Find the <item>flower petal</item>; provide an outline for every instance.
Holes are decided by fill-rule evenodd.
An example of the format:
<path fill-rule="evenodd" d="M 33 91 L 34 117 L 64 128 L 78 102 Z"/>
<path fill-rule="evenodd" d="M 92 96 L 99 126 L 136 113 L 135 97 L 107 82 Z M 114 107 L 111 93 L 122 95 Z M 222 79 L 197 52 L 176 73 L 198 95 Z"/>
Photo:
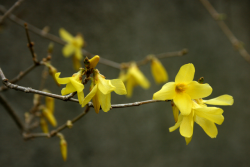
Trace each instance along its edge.
<path fill-rule="evenodd" d="M 213 107 L 204 107 L 200 108 L 195 108 L 194 110 L 196 115 L 199 115 L 197 116 L 205 118 L 220 125 L 223 123 L 224 119 L 223 114 L 222 116 L 223 110 L 221 108 Z"/>
<path fill-rule="evenodd" d="M 171 101 L 171 104 L 174 118 L 175 122 L 179 121 L 178 120 L 179 110 L 176 105 L 175 105 L 173 101 Z"/>
<path fill-rule="evenodd" d="M 186 64 L 181 67 L 177 75 L 176 74 L 175 82 L 178 83 L 185 83 L 187 84 L 191 82 L 192 81 L 193 81 L 195 70 L 194 65 L 191 63 L 187 64 Z"/>
<path fill-rule="evenodd" d="M 81 48 L 76 48 L 75 51 L 75 56 L 78 60 L 82 60 L 82 56 L 83 58 Z"/>
<path fill-rule="evenodd" d="M 76 90 L 74 86 L 73 86 L 71 82 L 67 84 L 66 87 L 61 90 L 61 94 L 64 95 L 75 92 Z"/>
<path fill-rule="evenodd" d="M 59 30 L 59 34 L 61 38 L 67 42 L 70 42 L 75 38 L 63 28 L 60 28 Z"/>
<path fill-rule="evenodd" d="M 114 90 L 116 94 L 122 95 L 127 94 L 127 93 L 124 83 L 123 84 L 122 80 L 118 79 L 112 79 L 114 80 L 110 80 L 112 85 L 115 86 L 115 90 Z"/>
<path fill-rule="evenodd" d="M 63 48 L 63 55 L 66 57 L 68 57 L 72 55 L 75 50 L 75 47 L 71 44 L 66 44 Z"/>
<path fill-rule="evenodd" d="M 162 83 L 167 81 L 168 79 L 168 75 L 164 67 L 161 63 L 157 58 L 153 58 L 151 62 L 151 71 L 156 83 Z"/>
<path fill-rule="evenodd" d="M 135 80 L 131 77 L 128 77 L 126 84 L 127 92 L 127 97 L 131 97 L 133 93 L 133 89 L 136 85 L 136 84 Z"/>
<path fill-rule="evenodd" d="M 103 94 L 107 94 L 110 93 L 110 92 L 115 90 L 115 87 L 111 84 L 110 80 L 107 80 L 104 78 L 99 74 L 97 74 L 98 80 L 97 85 L 98 83 L 98 88 Z"/>
<path fill-rule="evenodd" d="M 81 92 L 77 92 L 78 100 L 79 100 L 79 104 L 82 104 L 84 99 L 84 92 L 82 90 Z"/>
<path fill-rule="evenodd" d="M 211 121 L 210 121 L 207 119 L 197 116 L 195 118 L 195 122 L 201 126 L 206 133 L 206 134 L 212 138 L 216 138 L 216 137 L 218 133 L 218 131 L 216 125 Z"/>
<path fill-rule="evenodd" d="M 128 75 L 131 75 L 132 77 L 136 82 L 138 84 L 145 89 L 148 89 L 150 86 L 150 82 L 148 80 L 143 74 L 137 67 L 136 65 L 131 65 L 131 66 L 128 71 Z"/>
<path fill-rule="evenodd" d="M 178 119 L 178 120 L 176 124 L 173 126 L 169 128 L 169 132 L 172 132 L 178 128 L 179 128 L 182 122 L 183 117 L 180 113 Z"/>
<path fill-rule="evenodd" d="M 185 136 L 186 145 L 187 145 L 191 142 L 192 138 L 192 135 L 190 138 L 186 137 Z"/>
<path fill-rule="evenodd" d="M 71 78 L 70 79 L 70 80 L 72 84 L 75 88 L 77 92 L 82 92 L 84 88 L 84 85 L 76 80 L 77 79 Z"/>
<path fill-rule="evenodd" d="M 189 95 L 185 93 L 176 93 L 175 98 L 174 96 L 173 100 L 175 104 L 179 109 L 182 115 L 189 115 L 191 113 L 192 101 Z"/>
<path fill-rule="evenodd" d="M 199 84 L 198 82 L 194 81 L 193 81 L 187 85 L 186 88 L 185 92 L 192 98 L 190 99 L 197 99 L 209 96 L 212 92 L 212 89 L 210 85 L 208 84 Z"/>
<path fill-rule="evenodd" d="M 153 98 L 155 100 L 169 100 L 174 98 L 176 93 L 175 92 L 175 83 L 173 82 L 169 82 L 165 84 L 158 92 L 154 93 Z"/>
<path fill-rule="evenodd" d="M 96 113 L 98 114 L 100 109 L 100 102 L 98 100 L 98 92 L 100 92 L 97 88 L 97 91 L 95 95 L 92 99 L 92 100 L 94 107 Z"/>
<path fill-rule="evenodd" d="M 63 78 L 59 78 L 59 77 L 61 73 L 59 72 L 55 74 L 55 78 L 58 83 L 61 84 L 66 84 L 70 82 L 70 77 Z"/>
<path fill-rule="evenodd" d="M 111 101 L 110 103 L 111 97 L 111 93 L 104 94 L 100 91 L 98 91 L 98 101 L 100 102 L 102 110 L 105 112 L 108 112 L 110 110 L 111 106 Z"/>
<path fill-rule="evenodd" d="M 89 93 L 84 99 L 82 103 L 82 107 L 83 107 L 96 95 L 97 89 L 97 85 L 95 85 L 91 91 Z"/>
<path fill-rule="evenodd" d="M 192 137 L 193 133 L 193 121 L 194 123 L 193 119 L 193 115 L 192 113 L 187 116 L 183 116 L 182 122 L 180 126 L 180 132 L 182 136 L 186 137 L 190 138 L 188 137 Z"/>
<path fill-rule="evenodd" d="M 228 95 L 221 95 L 221 96 L 208 100 L 203 100 L 203 103 L 215 105 L 232 105 L 234 102 L 234 100 L 232 96 Z"/>

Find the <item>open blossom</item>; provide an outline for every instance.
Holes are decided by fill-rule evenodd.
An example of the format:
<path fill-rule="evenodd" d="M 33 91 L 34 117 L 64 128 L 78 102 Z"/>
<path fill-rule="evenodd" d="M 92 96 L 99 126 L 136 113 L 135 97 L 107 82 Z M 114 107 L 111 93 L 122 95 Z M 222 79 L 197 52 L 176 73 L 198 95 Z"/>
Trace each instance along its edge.
<path fill-rule="evenodd" d="M 164 85 L 161 90 L 160 90 L 153 95 L 153 99 L 156 100 L 173 100 L 175 104 L 179 109 L 182 115 L 190 115 L 192 106 L 192 100 L 190 99 L 197 99 L 209 96 L 212 92 L 212 89 L 209 84 L 201 84 L 197 83 L 199 82 L 193 81 L 195 70 L 193 64 L 189 63 L 190 64 L 183 65 L 180 69 L 178 73 L 175 78 L 175 82 L 169 82 Z"/>
<path fill-rule="evenodd" d="M 80 71 L 72 75 L 72 77 L 60 78 L 59 79 L 60 73 L 61 72 L 56 73 L 55 76 L 56 79 L 59 84 L 66 84 L 66 87 L 61 90 L 61 94 L 64 95 L 66 95 L 70 93 L 77 92 L 78 99 L 80 104 L 82 104 L 82 102 L 84 99 L 84 91 L 83 93 L 84 85 L 82 83 L 82 76 L 83 70 L 80 70 Z"/>
<path fill-rule="evenodd" d="M 131 64 L 125 77 L 122 78 L 124 82 L 126 82 L 127 93 L 127 97 L 131 97 L 133 92 L 133 88 L 138 85 L 139 85 L 145 89 L 148 89 L 150 86 L 150 82 L 148 80 L 139 69 L 135 63 L 131 63 Z"/>
<path fill-rule="evenodd" d="M 232 96 L 228 95 L 223 95 L 216 98 L 208 100 L 196 99 L 192 101 L 192 109 L 190 114 L 188 115 L 183 115 L 180 113 L 178 117 L 178 121 L 176 123 L 173 127 L 169 128 L 170 133 L 180 127 L 180 133 L 184 138 L 185 136 L 186 143 L 187 145 L 191 141 L 193 134 L 193 128 L 194 122 L 195 122 L 201 126 L 206 133 L 206 134 L 212 138 L 214 138 L 217 136 L 218 132 L 217 128 L 215 124 L 221 125 L 223 123 L 224 119 L 223 114 L 222 116 L 223 111 L 221 108 L 213 107 L 207 107 L 206 103 L 207 104 L 222 105 L 231 105 L 233 104 L 233 100 Z"/>
<path fill-rule="evenodd" d="M 98 70 L 95 70 L 94 73 L 94 78 L 91 91 L 90 92 L 85 98 L 82 104 L 82 108 L 83 107 L 92 99 L 95 111 L 97 112 L 95 113 L 99 113 L 100 105 L 102 109 L 105 112 L 109 111 L 111 107 L 111 92 L 114 91 L 118 94 L 121 95 L 127 94 L 126 89 L 123 83 L 120 79 L 106 80 L 104 76 L 100 74 Z"/>
<path fill-rule="evenodd" d="M 151 61 L 151 71 L 153 76 L 156 83 L 163 83 L 168 81 L 168 76 L 167 72 L 164 67 L 161 63 L 156 57 L 152 56 L 150 57 Z"/>
<path fill-rule="evenodd" d="M 81 66 L 80 60 L 83 58 L 81 49 L 84 45 L 84 41 L 81 35 L 79 34 L 75 37 L 74 37 L 65 30 L 66 29 L 60 28 L 59 33 L 62 39 L 68 43 L 63 47 L 63 51 L 62 51 L 64 56 L 67 57 L 72 56 L 70 55 L 74 54 L 73 57 L 74 68 L 78 71 Z"/>

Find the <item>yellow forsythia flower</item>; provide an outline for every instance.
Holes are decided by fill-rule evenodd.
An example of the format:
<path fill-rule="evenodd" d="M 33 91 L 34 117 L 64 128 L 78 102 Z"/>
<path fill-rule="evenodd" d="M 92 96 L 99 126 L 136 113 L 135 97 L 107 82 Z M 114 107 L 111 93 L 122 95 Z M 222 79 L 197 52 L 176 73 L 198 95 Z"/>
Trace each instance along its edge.
<path fill-rule="evenodd" d="M 175 130 L 179 127 L 180 127 L 180 133 L 184 138 L 185 136 L 186 143 L 187 145 L 191 141 L 193 134 L 193 126 L 194 122 L 195 122 L 201 126 L 206 133 L 206 134 L 212 138 L 216 138 L 218 131 L 216 126 L 215 123 L 219 125 L 223 123 L 224 119 L 223 114 L 222 116 L 223 111 L 221 108 L 213 107 L 207 107 L 206 103 L 207 104 L 222 105 L 232 105 L 234 101 L 232 96 L 228 95 L 223 95 L 216 98 L 208 100 L 196 99 L 192 101 L 192 110 L 190 114 L 188 115 L 182 115 L 180 112 L 177 123 L 172 127 L 168 129 L 171 132 Z"/>
<path fill-rule="evenodd" d="M 72 75 L 72 77 L 60 78 L 59 79 L 60 73 L 61 72 L 56 73 L 55 76 L 56 80 L 61 84 L 67 84 L 66 87 L 61 90 L 61 94 L 64 95 L 68 95 L 66 94 L 72 93 L 77 91 L 78 99 L 81 105 L 84 98 L 84 91 L 83 93 L 84 85 L 82 83 L 82 76 L 83 70 L 80 70 L 79 72 Z"/>
<path fill-rule="evenodd" d="M 133 88 L 138 85 L 139 85 L 145 89 L 148 89 L 150 87 L 150 83 L 147 79 L 139 69 L 135 63 L 131 63 L 130 67 L 129 68 L 125 78 L 122 79 L 124 79 L 126 83 L 127 93 L 127 97 L 131 97 L 133 92 Z"/>
<path fill-rule="evenodd" d="M 40 119 L 40 125 L 42 129 L 43 132 L 45 133 L 49 133 L 48 125 L 46 121 L 42 116 Z"/>
<path fill-rule="evenodd" d="M 63 160 L 66 161 L 67 159 L 67 143 L 64 137 L 60 132 L 59 134 L 56 135 L 60 138 L 60 147 Z"/>
<path fill-rule="evenodd" d="M 189 63 L 190 64 L 183 65 L 180 69 L 178 73 L 175 78 L 175 82 L 169 82 L 165 84 L 162 88 L 162 89 L 155 93 L 154 92 L 153 99 L 156 100 L 173 100 L 175 104 L 179 109 L 182 115 L 190 115 L 192 106 L 192 100 L 190 99 L 197 99 L 209 96 L 212 92 L 212 89 L 209 84 L 199 84 L 198 82 L 194 81 L 193 81 L 195 70 L 193 64 Z"/>
<path fill-rule="evenodd" d="M 100 59 L 101 58 L 97 55 L 95 56 L 89 60 L 90 64 L 90 69 L 91 69 L 95 68 L 98 63 Z"/>
<path fill-rule="evenodd" d="M 95 111 L 97 112 L 95 113 L 99 113 L 100 105 L 102 109 L 105 112 L 109 111 L 111 107 L 111 92 L 114 91 L 118 94 L 121 95 L 127 94 L 126 89 L 123 83 L 120 79 L 106 80 L 104 76 L 100 74 L 98 70 L 95 70 L 94 73 L 94 84 L 91 86 L 93 87 L 89 94 L 86 96 L 82 104 L 82 108 L 83 107 L 92 99 Z"/>
<path fill-rule="evenodd" d="M 68 57 L 74 54 L 74 60 L 73 58 L 74 66 L 77 69 L 75 70 L 79 70 L 79 64 L 83 57 L 82 54 L 81 48 L 83 47 L 84 43 L 84 41 L 81 35 L 80 34 L 75 37 L 74 37 L 65 30 L 66 29 L 60 28 L 59 33 L 62 39 L 67 42 L 63 49 L 63 55 L 66 57 Z"/>
<path fill-rule="evenodd" d="M 51 125 L 55 127 L 56 125 L 57 127 L 57 122 L 54 116 L 50 111 L 51 110 L 46 109 L 48 108 L 43 107 L 42 111 L 43 109 L 42 113 L 45 118 L 49 121 Z"/>
<path fill-rule="evenodd" d="M 168 80 L 168 76 L 167 72 L 164 67 L 161 63 L 156 57 L 152 56 L 150 56 L 151 62 L 151 71 L 154 78 L 155 82 L 160 84 L 161 83 L 167 82 Z"/>

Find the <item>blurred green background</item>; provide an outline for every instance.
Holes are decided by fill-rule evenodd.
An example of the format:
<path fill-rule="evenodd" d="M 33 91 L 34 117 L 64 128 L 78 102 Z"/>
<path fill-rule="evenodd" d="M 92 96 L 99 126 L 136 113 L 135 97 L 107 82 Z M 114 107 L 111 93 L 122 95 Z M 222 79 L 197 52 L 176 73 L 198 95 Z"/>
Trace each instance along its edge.
<path fill-rule="evenodd" d="M 175 166 L 250 166 L 250 143 L 250 120 L 249 102 L 250 86 L 250 66 L 232 46 L 229 41 L 201 3 L 197 0 L 186 1 L 182 0 L 156 0 L 136 1 L 132 0 L 122 1 L 109 0 L 105 1 L 99 0 L 85 1 L 71 0 L 44 0 L 36 1 L 26 0 L 12 13 L 41 29 L 46 26 L 50 26 L 50 33 L 58 36 L 59 28 L 63 27 L 72 34 L 82 33 L 87 44 L 86 49 L 90 52 L 119 63 L 133 60 L 137 61 L 142 59 L 149 54 L 156 54 L 175 51 L 187 48 L 190 52 L 183 57 L 173 57 L 160 60 L 168 71 L 170 81 L 173 81 L 180 67 L 187 63 L 193 63 L 196 69 L 195 80 L 205 76 L 205 82 L 210 84 L 213 88 L 213 92 L 208 98 L 212 98 L 224 94 L 232 95 L 236 101 L 232 107 L 223 107 L 225 120 L 223 124 L 217 127 L 219 132 L 216 139 L 212 139 L 204 133 L 201 127 L 195 124 L 193 140 L 187 147 L 184 138 L 180 135 L 179 130 L 170 133 L 168 128 L 175 124 L 170 103 L 155 103 L 131 108 L 117 109 L 111 110 L 107 113 L 101 112 L 97 115 L 93 109 L 82 119 L 75 124 L 72 129 L 62 131 L 68 143 L 68 162 L 63 162 L 60 151 L 58 138 L 39 138 L 28 141 L 23 141 L 18 128 L 3 107 L 0 104 L 0 166 L 59 166 L 118 167 L 137 166 L 152 167 Z M 1 29 L 0 36 L 0 66 L 8 79 L 12 78 L 32 64 L 31 55 L 27 46 L 25 29 L 6 19 Z M 212 4 L 219 13 L 223 13 L 227 15 L 226 23 L 238 39 L 244 42 L 246 49 L 250 52 L 250 9 L 250 1 L 218 0 L 210 0 Z M 151 89 L 145 90 L 137 86 L 131 99 L 112 93 L 112 104 L 125 103 L 151 99 L 153 94 L 163 86 L 155 84 L 148 64 L 140 68 L 151 82 Z M 32 106 L 33 95 L 13 90 L 9 90 L 1 94 L 7 99 L 23 120 L 25 114 Z M 84 110 L 78 104 L 56 100 L 56 107 L 55 114 L 59 125 L 74 117 Z M 63 58 L 62 53 L 62 46 L 55 43 L 52 58 L 53 65 L 61 72 L 62 77 L 70 76 L 75 72 L 72 67 L 71 58 Z M 44 67 L 38 67 L 19 82 L 20 85 L 39 89 L 41 72 Z M 47 48 L 50 41 L 30 32 L 31 38 L 35 43 L 35 51 L 40 59 L 47 56 Z M 97 69 L 109 79 L 117 78 L 120 71 L 98 63 Z M 55 93 L 60 94 L 61 89 L 54 84 L 53 80 L 50 76 L 46 83 L 46 88 Z M 14 4 L 16 0 L 1 0 L 0 4 L 8 9 Z M 87 87 L 84 95 L 88 93 Z M 41 132 L 40 128 L 35 132 Z"/>

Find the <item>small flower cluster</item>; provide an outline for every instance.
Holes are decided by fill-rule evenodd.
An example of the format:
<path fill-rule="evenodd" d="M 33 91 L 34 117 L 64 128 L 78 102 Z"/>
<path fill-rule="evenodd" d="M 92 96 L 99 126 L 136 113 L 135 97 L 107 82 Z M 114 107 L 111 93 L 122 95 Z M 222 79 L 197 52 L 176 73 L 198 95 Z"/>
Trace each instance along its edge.
<path fill-rule="evenodd" d="M 164 85 L 161 90 L 160 90 L 153 95 L 153 99 L 158 100 L 172 100 L 173 113 L 175 120 L 176 124 L 168 130 L 171 132 L 175 130 L 180 127 L 180 133 L 185 139 L 187 145 L 191 141 L 193 134 L 193 127 L 195 122 L 201 126 L 208 136 L 212 138 L 216 137 L 218 133 L 217 126 L 216 128 L 215 123 L 219 125 L 223 124 L 224 118 L 222 114 L 223 112 L 222 108 L 213 107 L 209 107 L 205 104 L 222 105 L 232 105 L 234 101 L 232 96 L 228 95 L 224 95 L 208 100 L 201 99 L 208 96 L 212 93 L 212 89 L 209 84 L 203 84 L 201 81 L 200 83 L 193 81 L 195 70 L 193 64 L 187 64 L 182 66 L 177 75 L 174 82 L 169 82 Z"/>

